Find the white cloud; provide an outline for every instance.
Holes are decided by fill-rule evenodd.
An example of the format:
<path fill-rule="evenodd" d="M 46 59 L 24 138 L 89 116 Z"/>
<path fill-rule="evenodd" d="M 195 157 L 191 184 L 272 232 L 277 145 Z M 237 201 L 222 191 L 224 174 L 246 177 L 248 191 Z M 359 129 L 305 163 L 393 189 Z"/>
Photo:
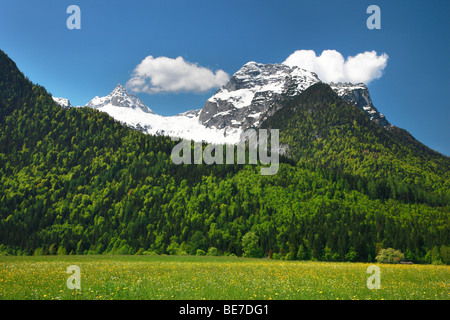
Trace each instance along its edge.
<path fill-rule="evenodd" d="M 127 88 L 135 92 L 143 92 L 151 94 L 166 92 L 203 92 L 223 86 L 229 79 L 229 75 L 222 70 L 213 71 L 209 69 L 190 62 L 185 61 L 181 56 L 174 59 L 166 57 L 159 57 L 147 56 L 134 70 L 131 78 L 127 83 Z"/>
<path fill-rule="evenodd" d="M 298 66 L 302 68 L 316 73 L 321 80 L 327 83 L 333 82 L 368 83 L 373 80 L 381 77 L 383 71 L 387 64 L 388 56 L 385 52 L 379 55 L 374 51 L 366 51 L 355 56 L 350 56 L 345 60 L 341 53 L 334 50 L 324 50 L 319 57 L 313 50 L 297 50 L 282 63 L 291 66 Z"/>

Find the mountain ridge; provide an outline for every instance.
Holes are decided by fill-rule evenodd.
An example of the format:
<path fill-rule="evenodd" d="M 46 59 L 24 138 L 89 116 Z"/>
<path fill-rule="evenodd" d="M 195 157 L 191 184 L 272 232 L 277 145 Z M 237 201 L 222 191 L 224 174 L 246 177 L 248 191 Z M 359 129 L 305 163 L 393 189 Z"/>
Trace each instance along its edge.
<path fill-rule="evenodd" d="M 88 107 L 95 108 L 108 113 L 116 119 L 138 130 L 152 134 L 164 134 L 199 141 L 206 141 L 220 144 L 225 143 L 235 144 L 239 141 L 242 134 L 247 128 L 256 128 L 282 106 L 286 99 L 291 99 L 312 85 L 321 81 L 316 74 L 298 67 L 292 67 L 282 64 L 264 64 L 250 61 L 233 74 L 228 83 L 214 93 L 205 103 L 204 107 L 198 112 L 190 110 L 175 116 L 164 117 L 160 116 L 156 118 L 138 115 L 130 116 L 125 113 L 127 109 L 140 110 L 157 115 L 134 95 L 127 92 L 125 88 L 119 84 L 107 97 L 96 97 L 87 104 Z M 340 96 L 350 103 L 354 104 L 366 113 L 369 118 L 381 126 L 386 128 L 391 125 L 386 119 L 373 105 L 368 88 L 363 84 L 333 83 L 329 86 Z M 182 116 L 195 115 L 196 120 L 185 124 L 187 130 L 183 130 L 183 121 L 179 121 Z M 131 97 L 137 101 L 137 105 L 133 105 Z M 199 132 L 193 135 L 192 131 Z M 203 138 L 200 133 L 204 133 Z"/>

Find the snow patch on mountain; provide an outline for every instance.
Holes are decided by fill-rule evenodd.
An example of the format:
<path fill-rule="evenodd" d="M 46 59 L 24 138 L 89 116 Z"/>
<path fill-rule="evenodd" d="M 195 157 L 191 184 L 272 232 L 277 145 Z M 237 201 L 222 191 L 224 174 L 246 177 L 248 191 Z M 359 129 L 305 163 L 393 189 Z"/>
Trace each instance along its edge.
<path fill-rule="evenodd" d="M 119 83 L 114 90 L 107 96 L 103 97 L 96 97 L 89 102 L 87 106 L 108 114 L 115 119 L 124 124 L 137 130 L 153 135 L 163 135 L 173 137 L 182 138 L 210 143 L 233 144 L 238 142 L 241 132 L 238 128 L 225 128 L 221 129 L 207 128 L 199 122 L 199 116 L 201 109 L 190 110 L 179 114 L 175 116 L 162 116 L 155 113 L 136 96 L 130 93 L 122 86 Z"/>
<path fill-rule="evenodd" d="M 69 100 L 64 98 L 58 97 L 52 97 L 55 102 L 59 105 L 64 108 L 68 108 L 72 107 L 72 106 Z"/>
<path fill-rule="evenodd" d="M 238 143 L 241 131 L 237 129 L 227 128 L 222 129 L 208 128 L 202 125 L 198 120 L 199 110 L 191 110 L 175 116 L 163 116 L 153 113 L 149 113 L 137 108 L 126 108 L 115 106 L 109 104 L 98 108 L 99 111 L 105 112 L 115 119 L 128 126 L 151 135 L 162 135 L 197 141 L 204 141 L 208 143 L 233 144 Z"/>

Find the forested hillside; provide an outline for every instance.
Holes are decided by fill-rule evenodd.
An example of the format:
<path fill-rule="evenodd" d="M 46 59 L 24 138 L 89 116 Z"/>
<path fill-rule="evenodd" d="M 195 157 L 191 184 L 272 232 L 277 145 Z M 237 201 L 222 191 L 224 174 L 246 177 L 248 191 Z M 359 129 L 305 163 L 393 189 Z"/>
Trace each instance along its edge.
<path fill-rule="evenodd" d="M 448 204 L 450 200 L 450 158 L 430 149 L 415 139 L 406 131 L 392 125 L 386 129 L 371 121 L 363 111 L 340 98 L 329 86 L 323 83 L 319 83 L 312 86 L 294 99 L 286 102 L 285 106 L 279 110 L 262 124 L 261 128 L 280 128 L 280 145 L 287 145 L 289 156 L 301 164 L 325 169 L 335 174 L 343 174 L 357 180 L 358 190 L 366 193 L 374 199 L 397 199 L 407 203 L 421 202 L 436 205 Z"/>
<path fill-rule="evenodd" d="M 449 159 L 421 145 L 406 133 L 398 135 L 395 128 L 388 132 L 372 123 L 356 108 L 345 103 L 324 85 L 313 86 L 293 100 L 266 122 L 265 126 L 280 129 L 280 142 L 289 144 L 290 158 L 283 159 L 277 175 L 261 177 L 259 165 L 174 165 L 169 157 L 175 143 L 166 137 L 149 136 L 121 125 L 105 114 L 89 108 L 62 108 L 54 103 L 49 93 L 42 87 L 30 83 L 5 54 L 0 50 L 0 251 L 6 254 L 102 254 L 111 253 L 132 254 L 141 253 L 194 254 L 202 252 L 243 255 L 242 238 L 251 231 L 258 237 L 253 255 L 290 259 L 309 259 L 341 261 L 373 261 L 379 249 L 390 247 L 402 250 L 411 261 L 429 263 L 436 259 L 449 264 Z M 327 107 L 338 112 L 329 113 Z"/>

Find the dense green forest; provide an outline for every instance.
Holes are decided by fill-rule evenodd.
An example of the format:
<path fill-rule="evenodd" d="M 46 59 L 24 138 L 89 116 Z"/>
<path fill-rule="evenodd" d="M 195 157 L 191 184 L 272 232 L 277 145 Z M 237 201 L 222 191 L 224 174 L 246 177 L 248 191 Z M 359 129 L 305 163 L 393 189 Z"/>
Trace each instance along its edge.
<path fill-rule="evenodd" d="M 401 250 L 409 260 L 420 263 L 442 262 L 450 264 L 449 249 L 449 158 L 428 149 L 403 130 L 394 127 L 386 130 L 369 121 L 362 111 L 339 98 L 327 85 L 317 84 L 290 101 L 262 125 L 268 128 L 280 128 L 280 142 L 289 145 L 289 156 L 282 159 L 278 173 L 272 176 L 261 176 L 259 165 L 174 165 L 169 157 L 176 142 L 167 137 L 150 136 L 123 126 L 106 114 L 89 108 L 62 108 L 56 105 L 45 88 L 31 83 L 4 53 L 0 50 L 0 251 L 5 254 L 193 254 L 204 252 L 225 255 L 243 255 L 243 237 L 250 233 L 256 235 L 258 248 L 253 255 L 287 259 L 310 259 L 336 261 L 374 261 L 379 249 L 390 247 Z"/>

